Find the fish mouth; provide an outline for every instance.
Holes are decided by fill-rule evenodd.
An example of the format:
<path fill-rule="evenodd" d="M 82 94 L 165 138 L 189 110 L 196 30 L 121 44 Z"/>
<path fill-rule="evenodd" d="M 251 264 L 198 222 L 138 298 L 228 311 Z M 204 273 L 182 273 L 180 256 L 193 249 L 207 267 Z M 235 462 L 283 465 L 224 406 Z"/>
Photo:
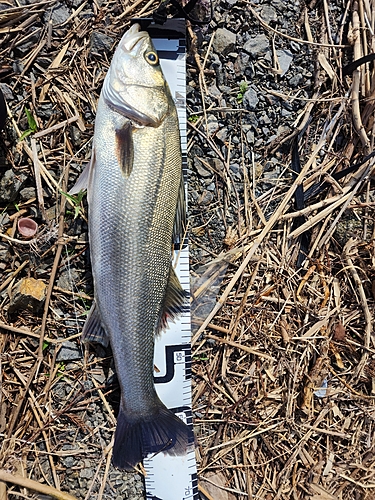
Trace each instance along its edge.
<path fill-rule="evenodd" d="M 128 53 L 130 53 L 135 47 L 138 43 L 138 42 L 149 35 L 146 31 L 141 31 L 141 27 L 137 22 L 130 27 L 125 36 L 123 40 L 123 50 Z"/>

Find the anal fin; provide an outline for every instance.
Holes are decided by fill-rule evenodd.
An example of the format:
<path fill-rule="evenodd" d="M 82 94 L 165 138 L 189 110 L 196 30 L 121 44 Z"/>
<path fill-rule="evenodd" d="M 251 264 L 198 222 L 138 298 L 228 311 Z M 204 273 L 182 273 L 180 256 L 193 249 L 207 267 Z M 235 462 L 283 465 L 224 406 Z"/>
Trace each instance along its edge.
<path fill-rule="evenodd" d="M 85 324 L 83 328 L 82 335 L 82 341 L 85 343 L 92 342 L 101 344 L 105 347 L 107 347 L 109 343 L 109 338 L 102 325 L 99 311 L 94 300 L 94 302 L 90 310 Z"/>
<path fill-rule="evenodd" d="M 188 298 L 187 292 L 183 289 L 175 272 L 171 264 L 169 278 L 159 320 L 156 329 L 156 335 L 157 335 L 167 328 L 168 320 L 173 320 L 181 314 Z"/>

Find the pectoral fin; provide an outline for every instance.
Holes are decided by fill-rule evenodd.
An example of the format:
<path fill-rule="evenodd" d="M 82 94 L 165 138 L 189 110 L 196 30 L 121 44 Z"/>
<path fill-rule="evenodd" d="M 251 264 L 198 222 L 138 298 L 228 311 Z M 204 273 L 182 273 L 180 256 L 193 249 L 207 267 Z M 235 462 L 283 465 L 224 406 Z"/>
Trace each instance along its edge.
<path fill-rule="evenodd" d="M 85 343 L 90 342 L 99 343 L 106 347 L 108 346 L 109 342 L 109 338 L 102 325 L 99 311 L 94 300 L 92 307 L 91 307 L 85 324 L 82 333 L 82 341 Z"/>
<path fill-rule="evenodd" d="M 186 304 L 188 297 L 187 292 L 183 289 L 175 272 L 171 264 L 169 278 L 164 300 L 156 330 L 156 335 L 157 335 L 167 328 L 168 320 L 173 320 L 183 312 L 184 305 Z"/>
<path fill-rule="evenodd" d="M 80 191 L 88 190 L 88 201 L 90 204 L 90 186 L 94 168 L 95 166 L 95 151 L 93 147 L 91 159 L 89 163 L 85 167 L 74 186 L 70 190 L 67 194 L 74 195 L 80 193 Z"/>
<path fill-rule="evenodd" d="M 179 191 L 178 196 L 177 206 L 175 220 L 173 231 L 173 243 L 176 247 L 180 246 L 184 239 L 185 234 L 186 230 L 186 210 L 185 189 L 183 176 L 181 173 L 181 179 Z"/>
<path fill-rule="evenodd" d="M 129 177 L 133 169 L 134 155 L 133 130 L 132 122 L 127 122 L 122 128 L 116 130 L 116 148 L 117 158 L 122 171 L 125 177 Z"/>

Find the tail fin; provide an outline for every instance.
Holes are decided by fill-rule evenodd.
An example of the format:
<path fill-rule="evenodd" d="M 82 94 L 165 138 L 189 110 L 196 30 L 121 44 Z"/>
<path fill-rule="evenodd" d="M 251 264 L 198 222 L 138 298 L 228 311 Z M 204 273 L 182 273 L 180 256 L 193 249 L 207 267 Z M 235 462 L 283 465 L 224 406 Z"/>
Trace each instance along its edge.
<path fill-rule="evenodd" d="M 150 453 L 156 453 L 162 451 L 172 455 L 183 455 L 186 451 L 189 444 L 193 442 L 193 438 L 192 433 L 188 426 L 170 410 L 163 405 L 158 408 L 158 413 L 135 421 L 128 419 L 125 413 L 121 408 L 118 416 L 113 453 L 113 464 L 120 469 L 131 471 L 136 464 L 137 464 Z"/>

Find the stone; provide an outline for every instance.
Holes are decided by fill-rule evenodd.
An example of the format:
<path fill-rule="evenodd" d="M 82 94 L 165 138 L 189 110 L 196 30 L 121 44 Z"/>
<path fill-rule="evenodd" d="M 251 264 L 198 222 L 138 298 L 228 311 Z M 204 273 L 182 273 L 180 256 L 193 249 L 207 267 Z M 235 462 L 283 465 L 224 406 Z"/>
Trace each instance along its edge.
<path fill-rule="evenodd" d="M 62 361 L 66 362 L 67 361 L 79 360 L 82 358 L 82 354 L 80 349 L 77 344 L 71 341 L 66 341 L 61 344 L 61 347 L 57 355 L 57 361 L 61 362 Z"/>
<path fill-rule="evenodd" d="M 6 171 L 1 179 L 0 184 L 0 202 L 5 204 L 13 202 L 16 198 L 19 192 L 22 188 L 27 179 L 25 175 L 21 173 L 16 175 L 11 169 Z"/>
<path fill-rule="evenodd" d="M 303 80 L 303 76 L 299 73 L 296 74 L 290 78 L 288 82 L 291 87 L 295 88 L 301 85 L 301 84 Z"/>
<path fill-rule="evenodd" d="M 289 69 L 290 65 L 293 60 L 293 56 L 291 52 L 283 49 L 284 50 L 278 50 L 276 51 L 281 71 L 282 71 L 281 76 L 284 76 L 285 74 Z"/>
<path fill-rule="evenodd" d="M 224 143 L 227 141 L 228 137 L 228 129 L 227 127 L 223 127 L 219 129 L 216 134 L 216 138 L 220 140 L 223 144 Z"/>
<path fill-rule="evenodd" d="M 73 268 L 69 268 L 71 269 L 61 272 L 61 273 L 57 281 L 57 286 L 65 290 L 72 290 L 74 283 L 78 282 L 80 277 L 80 276 L 77 270 Z"/>
<path fill-rule="evenodd" d="M 243 97 L 243 101 L 242 101 L 245 108 L 249 110 L 254 110 L 256 109 L 259 102 L 259 98 L 258 97 L 257 92 L 253 86 L 250 86 L 244 94 Z"/>
<path fill-rule="evenodd" d="M 67 21 L 71 14 L 70 10 L 63 4 L 58 2 L 52 7 L 51 11 L 47 11 L 45 15 L 44 14 L 44 19 L 47 23 L 50 19 L 51 20 L 53 25 L 58 25 L 62 24 Z"/>
<path fill-rule="evenodd" d="M 111 50 L 112 46 L 114 43 L 114 39 L 100 32 L 93 32 L 91 36 L 90 45 L 90 50 L 93 52 L 108 52 Z"/>
<path fill-rule="evenodd" d="M 244 44 L 243 49 L 250 54 L 255 57 L 261 57 L 266 55 L 270 50 L 269 40 L 265 34 L 260 34 L 251 38 Z"/>
<path fill-rule="evenodd" d="M 213 43 L 213 49 L 217 54 L 221 54 L 225 56 L 231 52 L 235 50 L 236 40 L 236 34 L 224 28 L 217 29 Z"/>
<path fill-rule="evenodd" d="M 27 309 L 33 312 L 38 312 L 44 304 L 46 296 L 47 287 L 43 281 L 39 279 L 29 278 L 24 278 L 18 283 L 12 291 L 12 294 L 8 311 L 12 313 L 18 310 L 23 310 Z"/>
<path fill-rule="evenodd" d="M 213 115 L 209 115 L 207 118 L 207 127 L 208 135 L 210 136 L 214 135 L 217 131 L 219 127 L 219 124 L 217 118 Z"/>
<path fill-rule="evenodd" d="M 80 471 L 80 477 L 83 478 L 89 479 L 93 477 L 94 473 L 93 469 L 91 468 L 85 468 Z"/>
<path fill-rule="evenodd" d="M 207 168 L 205 164 L 203 164 L 199 158 L 195 157 L 194 160 L 194 165 L 197 172 L 200 177 L 205 178 L 211 178 L 212 176 L 212 172 Z"/>
<path fill-rule="evenodd" d="M 10 259 L 10 254 L 9 250 L 10 246 L 7 242 L 1 241 L 0 242 L 0 262 L 4 263 L 8 263 Z"/>
<path fill-rule="evenodd" d="M 19 192 L 21 201 L 28 201 L 36 197 L 36 191 L 34 187 L 26 187 Z"/>
<path fill-rule="evenodd" d="M 213 196 L 212 192 L 208 191 L 204 191 L 198 200 L 198 205 L 208 205 L 212 202 L 213 198 Z"/>
<path fill-rule="evenodd" d="M 253 130 L 249 130 L 246 134 L 246 137 L 249 144 L 254 144 L 255 140 L 255 135 Z"/>
<path fill-rule="evenodd" d="M 277 21 L 278 17 L 275 8 L 270 5 L 264 5 L 262 8 L 261 12 L 261 16 L 264 21 L 268 24 L 272 22 Z"/>
<path fill-rule="evenodd" d="M 6 101 L 10 101 L 14 99 L 14 95 L 12 90 L 10 86 L 5 83 L 0 83 L 0 89 L 2 92 Z"/>

